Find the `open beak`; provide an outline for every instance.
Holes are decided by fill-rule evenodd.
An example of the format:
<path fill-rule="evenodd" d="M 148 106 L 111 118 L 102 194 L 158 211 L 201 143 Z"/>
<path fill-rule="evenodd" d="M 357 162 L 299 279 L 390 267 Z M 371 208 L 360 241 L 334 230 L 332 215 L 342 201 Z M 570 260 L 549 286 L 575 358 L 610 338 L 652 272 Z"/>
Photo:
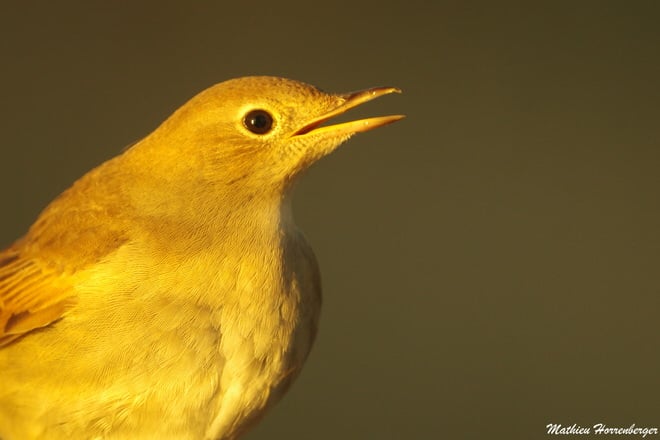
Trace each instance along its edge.
<path fill-rule="evenodd" d="M 314 119 L 293 134 L 296 136 L 311 134 L 318 134 L 328 132 L 338 136 L 349 135 L 370 130 L 399 120 L 405 117 L 404 115 L 394 115 L 375 117 L 363 119 L 326 126 L 319 126 L 324 122 L 351 109 L 381 96 L 392 93 L 401 93 L 401 90 L 393 87 L 377 87 L 347 94 L 340 96 L 345 100 L 342 104 L 328 113 Z"/>

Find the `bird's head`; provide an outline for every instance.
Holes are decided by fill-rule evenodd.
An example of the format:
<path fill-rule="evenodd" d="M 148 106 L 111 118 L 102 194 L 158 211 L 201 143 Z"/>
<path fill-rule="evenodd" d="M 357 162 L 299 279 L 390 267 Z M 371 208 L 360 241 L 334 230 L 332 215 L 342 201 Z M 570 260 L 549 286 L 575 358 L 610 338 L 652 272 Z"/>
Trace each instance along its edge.
<path fill-rule="evenodd" d="M 147 139 L 144 146 L 138 146 L 147 150 L 159 149 L 158 154 L 149 154 L 151 158 L 160 157 L 169 164 L 171 174 L 178 171 L 199 177 L 215 185 L 266 189 L 286 187 L 295 176 L 318 159 L 329 153 L 355 133 L 366 131 L 402 119 L 401 115 L 382 116 L 331 125 L 321 125 L 328 120 L 370 100 L 400 90 L 390 87 L 381 87 L 345 94 L 328 94 L 312 86 L 296 81 L 274 77 L 256 76 L 229 80 L 218 84 L 198 94 L 178 110 Z"/>

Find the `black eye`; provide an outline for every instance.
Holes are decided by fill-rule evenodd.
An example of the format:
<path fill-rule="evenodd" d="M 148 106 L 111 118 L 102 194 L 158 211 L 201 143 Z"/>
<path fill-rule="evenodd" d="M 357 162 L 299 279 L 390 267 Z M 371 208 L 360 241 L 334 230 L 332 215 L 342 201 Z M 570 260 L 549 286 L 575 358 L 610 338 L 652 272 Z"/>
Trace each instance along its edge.
<path fill-rule="evenodd" d="M 264 134 L 270 131 L 272 127 L 273 123 L 273 119 L 271 115 L 264 110 L 257 109 L 259 110 L 253 110 L 247 113 L 244 117 L 243 122 L 246 128 L 253 133 L 258 134 Z"/>

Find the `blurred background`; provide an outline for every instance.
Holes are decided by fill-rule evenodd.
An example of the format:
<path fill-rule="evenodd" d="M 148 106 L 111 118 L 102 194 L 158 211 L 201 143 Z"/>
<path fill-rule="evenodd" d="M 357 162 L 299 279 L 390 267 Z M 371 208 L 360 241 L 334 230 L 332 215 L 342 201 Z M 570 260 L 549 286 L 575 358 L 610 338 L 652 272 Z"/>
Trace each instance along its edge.
<path fill-rule="evenodd" d="M 308 439 L 545 438 L 547 424 L 660 427 L 660 55 L 660 2 L 583 1 L 579 2 L 364 2 L 160 2 L 4 2 L 0 8 L 0 46 L 2 50 L 0 121 L 0 245 L 4 247 L 23 234 L 44 206 L 82 174 L 151 131 L 176 108 L 202 89 L 228 78 L 253 74 L 287 76 L 337 93 L 379 85 L 399 86 L 405 94 L 382 98 L 350 113 L 349 117 L 406 113 L 405 121 L 357 137 L 312 168 L 298 185 L 295 201 L 297 219 L 316 251 L 324 278 L 324 312 L 318 341 L 298 382 L 246 439 Z"/>

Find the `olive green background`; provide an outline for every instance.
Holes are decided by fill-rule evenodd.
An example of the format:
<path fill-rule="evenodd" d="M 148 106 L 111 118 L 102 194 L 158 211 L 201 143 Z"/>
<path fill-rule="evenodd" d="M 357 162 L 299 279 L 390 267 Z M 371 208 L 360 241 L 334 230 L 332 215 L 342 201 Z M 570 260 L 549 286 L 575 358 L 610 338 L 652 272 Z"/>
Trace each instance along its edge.
<path fill-rule="evenodd" d="M 589 1 L 559 2 L 342 2 L 78 2 L 3 2 L 0 8 L 0 43 L 2 50 L 0 121 L 0 246 L 23 234 L 42 208 L 79 176 L 150 131 L 172 111 L 204 87 L 231 77 L 255 74 L 286 76 L 339 92 L 379 85 L 401 86 L 405 94 L 380 98 L 346 117 L 406 113 L 408 119 L 355 138 L 306 173 L 294 198 L 297 218 L 317 253 L 323 271 L 325 300 L 321 331 L 310 359 L 295 386 L 246 439 L 545 439 L 547 423 L 660 427 L 660 54 L 660 7 L 658 2 Z"/>

